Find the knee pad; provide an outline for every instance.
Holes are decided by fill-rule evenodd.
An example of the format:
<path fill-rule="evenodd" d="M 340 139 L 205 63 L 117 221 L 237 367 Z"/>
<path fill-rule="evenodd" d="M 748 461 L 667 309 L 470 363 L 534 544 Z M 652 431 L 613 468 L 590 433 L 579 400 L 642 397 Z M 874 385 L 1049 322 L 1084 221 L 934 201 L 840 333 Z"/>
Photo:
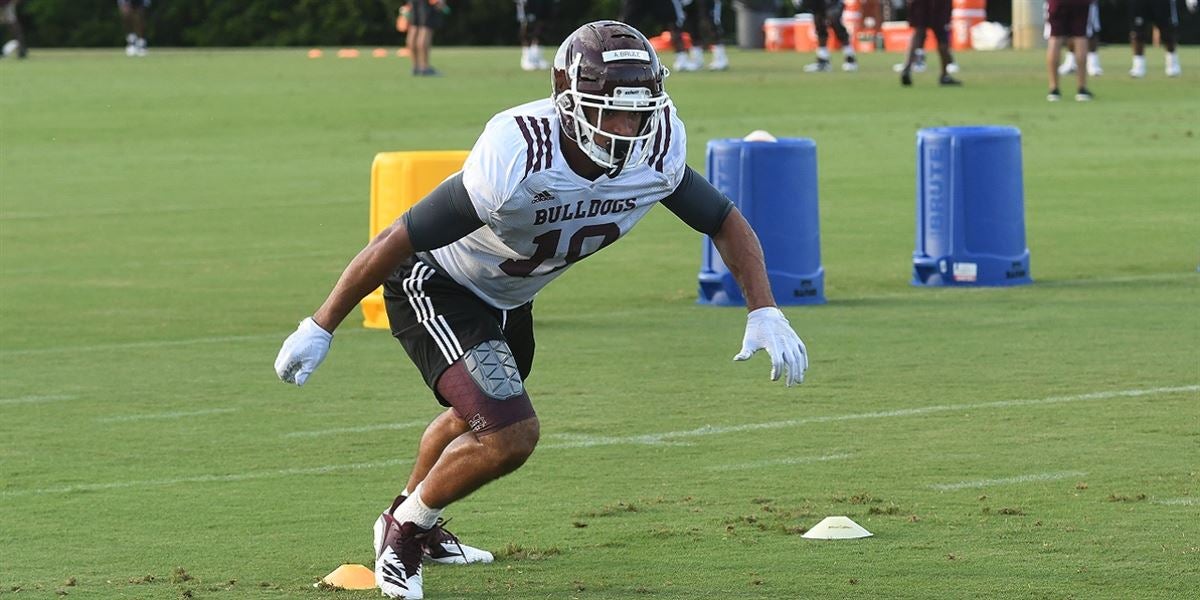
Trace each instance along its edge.
<path fill-rule="evenodd" d="M 461 359 L 471 378 L 485 395 L 496 399 L 504 399 L 524 393 L 524 386 L 514 357 L 506 342 L 499 340 L 490 340 L 481 343 L 467 351 Z"/>
<path fill-rule="evenodd" d="M 526 392 L 514 357 L 507 344 L 501 340 L 487 340 L 473 347 L 442 373 L 437 382 L 437 392 L 471 428 L 479 436 L 488 435 L 519 421 L 535 416 L 530 399 Z"/>

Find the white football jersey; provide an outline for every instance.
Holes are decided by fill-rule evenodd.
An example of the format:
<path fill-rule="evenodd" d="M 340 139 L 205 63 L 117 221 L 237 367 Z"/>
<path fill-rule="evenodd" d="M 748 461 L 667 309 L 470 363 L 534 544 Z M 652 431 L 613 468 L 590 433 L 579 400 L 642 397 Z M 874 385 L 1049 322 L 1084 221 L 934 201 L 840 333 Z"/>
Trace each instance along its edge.
<path fill-rule="evenodd" d="M 486 226 L 449 245 L 430 252 L 453 279 L 498 309 L 512 309 L 533 299 L 537 292 L 573 264 L 624 236 L 659 202 L 675 190 L 686 171 L 686 133 L 670 102 L 659 118 L 665 119 L 654 139 L 633 150 L 647 158 L 610 179 L 606 174 L 591 182 L 571 170 L 560 149 L 559 123 L 552 101 L 547 98 L 506 110 L 491 119 L 469 155 L 463 169 L 463 182 L 477 213 Z M 629 161 L 638 161 L 637 153 Z"/>

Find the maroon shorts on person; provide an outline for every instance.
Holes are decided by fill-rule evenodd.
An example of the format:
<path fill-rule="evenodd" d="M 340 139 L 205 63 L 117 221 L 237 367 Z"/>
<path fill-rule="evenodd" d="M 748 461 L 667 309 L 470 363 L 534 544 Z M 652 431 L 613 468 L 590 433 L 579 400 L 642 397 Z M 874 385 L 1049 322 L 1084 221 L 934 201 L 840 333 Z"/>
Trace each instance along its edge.
<path fill-rule="evenodd" d="M 1049 25 L 1051 37 L 1086 37 L 1088 33 L 1088 19 L 1090 0 L 1048 0 L 1047 21 Z"/>
<path fill-rule="evenodd" d="M 908 7 L 908 21 L 913 30 L 930 29 L 937 31 L 947 30 L 951 15 L 951 0 L 910 0 Z"/>

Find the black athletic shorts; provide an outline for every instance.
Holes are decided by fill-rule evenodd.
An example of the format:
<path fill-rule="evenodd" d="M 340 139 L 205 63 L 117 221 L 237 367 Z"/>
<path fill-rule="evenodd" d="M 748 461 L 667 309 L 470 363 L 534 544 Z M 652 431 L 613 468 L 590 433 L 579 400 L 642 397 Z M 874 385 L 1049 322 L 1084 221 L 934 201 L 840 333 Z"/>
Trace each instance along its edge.
<path fill-rule="evenodd" d="M 410 21 L 411 25 L 419 27 L 426 27 L 432 29 L 436 29 L 440 27 L 443 13 L 440 6 L 435 6 L 428 0 L 412 0 L 410 3 L 412 10 Z"/>
<path fill-rule="evenodd" d="M 392 334 L 402 345 L 441 404 L 448 407 L 450 403 L 437 392 L 437 382 L 444 371 L 473 347 L 485 341 L 502 340 L 509 345 L 523 381 L 531 371 L 535 348 L 531 302 L 510 310 L 502 310 L 493 307 L 428 264 L 415 257 L 401 266 L 384 284 L 384 298 Z"/>
<path fill-rule="evenodd" d="M 1151 25 L 1162 31 L 1173 31 L 1178 25 L 1178 15 L 1175 0 L 1129 0 L 1130 29 L 1149 35 Z"/>

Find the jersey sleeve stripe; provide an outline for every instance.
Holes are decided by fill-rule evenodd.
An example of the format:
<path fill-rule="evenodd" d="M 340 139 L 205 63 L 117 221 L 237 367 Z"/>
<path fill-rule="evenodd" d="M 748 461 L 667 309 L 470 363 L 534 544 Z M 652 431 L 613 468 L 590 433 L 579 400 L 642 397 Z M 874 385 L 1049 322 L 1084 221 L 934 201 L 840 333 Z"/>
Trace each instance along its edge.
<path fill-rule="evenodd" d="M 545 153 L 544 168 L 548 169 L 552 166 L 553 148 L 553 142 L 551 132 L 550 120 L 547 118 L 540 118 L 544 134 L 545 144 Z"/>
<path fill-rule="evenodd" d="M 660 172 L 664 172 L 664 159 L 668 152 L 670 146 L 672 130 L 670 104 L 664 107 L 665 130 L 664 143 L 662 151 L 657 158 L 655 169 Z"/>
<path fill-rule="evenodd" d="M 526 142 L 526 163 L 523 178 L 528 176 L 534 169 L 534 142 L 533 137 L 521 116 L 515 116 L 514 118 Z"/>
<path fill-rule="evenodd" d="M 533 135 L 536 139 L 536 157 L 532 164 L 530 173 L 538 171 L 542 169 L 542 165 L 545 153 L 545 141 L 543 133 L 536 118 L 531 116 L 527 116 L 528 124 L 528 128 L 532 131 Z"/>
<path fill-rule="evenodd" d="M 661 127 L 655 134 L 653 141 L 653 149 L 648 157 L 647 164 L 653 167 L 656 163 L 658 157 L 661 150 L 663 132 Z"/>

